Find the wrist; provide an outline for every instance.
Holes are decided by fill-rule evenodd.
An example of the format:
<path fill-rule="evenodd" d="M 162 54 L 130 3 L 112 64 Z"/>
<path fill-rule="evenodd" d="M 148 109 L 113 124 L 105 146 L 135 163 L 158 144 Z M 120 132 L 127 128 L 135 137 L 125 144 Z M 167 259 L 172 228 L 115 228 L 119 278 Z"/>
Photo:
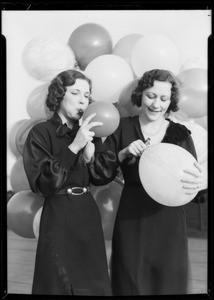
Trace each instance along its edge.
<path fill-rule="evenodd" d="M 68 146 L 68 147 L 73 153 L 77 154 L 79 151 L 80 150 L 78 146 L 73 143 Z"/>

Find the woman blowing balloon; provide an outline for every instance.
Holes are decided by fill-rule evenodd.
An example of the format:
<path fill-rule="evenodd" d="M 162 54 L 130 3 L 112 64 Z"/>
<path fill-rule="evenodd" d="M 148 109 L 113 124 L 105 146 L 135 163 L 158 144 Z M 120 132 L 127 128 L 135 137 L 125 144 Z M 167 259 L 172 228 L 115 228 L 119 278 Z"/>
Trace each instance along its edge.
<path fill-rule="evenodd" d="M 139 178 L 138 165 L 141 154 L 149 144 L 166 143 L 174 144 L 184 148 L 196 158 L 196 152 L 190 131 L 184 126 L 174 122 L 167 118 L 170 112 L 178 110 L 179 92 L 178 82 L 169 71 L 155 69 L 144 73 L 137 86 L 132 93 L 131 102 L 141 108 L 140 116 L 122 118 L 116 131 L 105 140 L 105 148 L 117 154 L 117 161 L 113 167 L 120 166 L 124 179 L 124 185 L 117 213 L 113 235 L 112 246 L 111 276 L 114 295 L 149 295 L 182 294 L 187 293 L 188 264 L 188 255 L 185 214 L 183 206 L 173 207 L 165 206 L 153 200 L 144 189 Z M 183 187 L 187 193 L 194 193 L 206 189 L 206 171 L 196 162 L 191 170 L 184 170 L 183 181 Z M 187 179 L 190 172 L 192 180 Z M 204 146 L 206 151 L 206 142 Z"/>
<path fill-rule="evenodd" d="M 45 198 L 41 219 L 34 274 L 32 293 L 37 294 L 82 295 L 111 295 L 111 290 L 108 272 L 104 240 L 99 210 L 94 199 L 91 194 L 88 187 L 93 180 L 89 175 L 88 164 L 93 165 L 92 159 L 95 147 L 93 142 L 94 134 L 91 129 L 96 126 L 101 126 L 102 122 L 93 122 L 94 113 L 87 117 L 80 126 L 79 121 L 91 100 L 91 81 L 80 72 L 72 70 L 68 70 L 61 73 L 52 80 L 46 102 L 49 109 L 54 112 L 53 116 L 45 122 L 36 124 L 29 133 L 24 148 L 23 158 L 26 172 L 32 191 Z M 112 167 L 109 159 L 108 166 Z"/>

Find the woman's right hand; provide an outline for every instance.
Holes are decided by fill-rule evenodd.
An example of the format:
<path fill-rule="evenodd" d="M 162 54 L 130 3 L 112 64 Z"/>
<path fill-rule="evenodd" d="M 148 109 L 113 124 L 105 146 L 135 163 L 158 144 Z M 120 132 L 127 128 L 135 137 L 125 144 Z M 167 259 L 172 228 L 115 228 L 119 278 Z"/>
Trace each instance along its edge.
<path fill-rule="evenodd" d="M 69 146 L 69 149 L 73 152 L 77 154 L 80 150 L 84 148 L 87 143 L 87 142 L 92 141 L 95 134 L 93 131 L 90 130 L 94 127 L 101 126 L 104 124 L 101 122 L 90 122 L 92 119 L 96 114 L 97 113 L 92 113 L 94 114 L 89 115 L 83 122 L 75 137 L 73 141 Z"/>
<path fill-rule="evenodd" d="M 143 152 L 148 146 L 140 139 L 134 141 L 125 148 L 118 153 L 118 157 L 120 161 L 123 161 L 126 157 L 130 155 L 136 157 L 141 156 L 141 155 Z"/>

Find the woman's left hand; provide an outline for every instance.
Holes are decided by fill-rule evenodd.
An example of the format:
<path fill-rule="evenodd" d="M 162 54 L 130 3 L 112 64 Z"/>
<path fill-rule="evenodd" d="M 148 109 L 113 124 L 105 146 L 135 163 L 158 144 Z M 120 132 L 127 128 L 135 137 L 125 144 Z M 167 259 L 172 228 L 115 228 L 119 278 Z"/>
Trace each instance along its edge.
<path fill-rule="evenodd" d="M 202 168 L 197 162 L 194 163 L 195 169 L 184 169 L 183 172 L 187 174 L 192 175 L 192 179 L 189 178 L 189 176 L 187 177 L 182 178 L 181 181 L 184 183 L 183 188 L 186 189 L 186 194 L 195 194 L 195 193 L 205 189 L 207 188 L 207 171 Z"/>
<path fill-rule="evenodd" d="M 94 155 L 95 150 L 95 146 L 94 143 L 93 143 L 90 141 L 89 140 L 84 148 L 83 152 L 83 156 L 86 163 L 89 163 L 93 157 Z"/>

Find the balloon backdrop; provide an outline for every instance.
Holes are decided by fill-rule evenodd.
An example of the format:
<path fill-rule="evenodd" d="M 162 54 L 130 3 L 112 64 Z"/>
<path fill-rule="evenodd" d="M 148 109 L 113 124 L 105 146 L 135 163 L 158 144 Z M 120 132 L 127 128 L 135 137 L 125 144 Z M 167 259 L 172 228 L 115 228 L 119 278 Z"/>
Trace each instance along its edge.
<path fill-rule="evenodd" d="M 33 227 L 33 221 L 36 213 L 43 204 L 44 203 L 44 199 L 36 194 L 29 190 L 21 191 L 12 196 L 8 202 L 7 207 L 7 217 L 8 227 L 18 235 L 25 238 L 35 238 Z"/>
<path fill-rule="evenodd" d="M 25 47 L 22 54 L 22 58 L 23 64 L 25 68 L 29 73 L 29 74 L 38 79 L 42 81 L 48 81 L 52 79 L 59 73 L 67 69 L 74 69 L 76 66 L 76 59 L 74 54 L 72 50 L 69 46 L 62 43 L 62 42 L 51 36 L 38 36 L 38 37 L 30 41 Z"/>
<path fill-rule="evenodd" d="M 101 216 L 103 228 L 104 236 L 105 240 L 111 240 L 114 226 L 115 219 L 123 186 L 122 180 L 121 182 L 119 178 L 116 179 L 118 180 L 112 182 L 107 185 L 103 186 L 91 186 L 91 192 L 99 208 Z"/>
<path fill-rule="evenodd" d="M 149 34 L 140 38 L 136 43 L 133 49 L 131 56 L 131 64 L 134 71 L 138 78 L 145 74 L 143 73 L 152 69 L 165 69 L 177 74 L 179 69 L 179 55 L 175 45 L 174 45 L 172 41 L 165 36 L 160 34 L 154 34 Z"/>
<path fill-rule="evenodd" d="M 112 53 L 112 42 L 111 37 L 107 30 L 102 26 L 98 24 L 92 23 L 86 23 L 76 28 L 72 33 L 68 41 L 68 44 L 73 51 L 76 57 L 78 63 L 81 70 L 85 70 L 88 64 L 95 58 L 101 55 L 108 54 Z"/>
<path fill-rule="evenodd" d="M 93 88 L 92 89 L 92 98 L 96 101 L 105 101 L 113 103 L 117 102 L 121 89 L 129 82 L 133 79 L 133 72 L 130 65 L 123 59 L 116 55 L 110 54 L 108 55 L 103 55 L 96 58 L 90 62 L 85 70 L 85 75 L 92 79 Z"/>
<path fill-rule="evenodd" d="M 17 159 L 17 160 L 14 164 L 11 170 L 10 177 L 10 181 L 13 192 L 17 193 L 17 192 L 25 190 L 30 190 L 29 182 L 28 181 L 24 167 L 23 160 L 22 156 Z"/>
<path fill-rule="evenodd" d="M 133 90 L 137 87 L 138 81 L 138 79 L 134 79 L 125 86 L 120 93 L 117 104 L 118 104 L 117 107 L 121 117 L 123 117 L 139 115 L 142 109 L 142 108 L 132 104 L 131 99 L 131 95 Z"/>
<path fill-rule="evenodd" d="M 179 101 L 180 110 L 184 112 L 190 118 L 200 118 L 207 115 L 207 92 L 208 88 L 207 79 L 207 70 L 199 68 L 191 68 L 193 69 L 188 69 L 181 72 L 177 76 L 181 83 L 182 87 L 180 93 L 180 103 Z"/>
<path fill-rule="evenodd" d="M 33 220 L 33 230 L 34 234 L 37 239 L 39 238 L 39 232 L 40 224 L 41 216 L 43 208 L 43 207 L 44 206 L 40 207 L 38 211 L 37 211 Z"/>
<path fill-rule="evenodd" d="M 186 189 L 183 189 L 183 183 L 180 181 L 183 177 L 191 179 L 194 178 L 190 175 L 183 173 L 183 169 L 196 169 L 193 164 L 196 160 L 190 153 L 183 148 L 176 145 L 165 143 L 160 143 L 149 147 L 145 150 L 141 156 L 139 163 L 139 173 L 141 182 L 144 188 L 151 198 L 163 205 L 168 206 L 178 206 L 186 204 L 192 200 L 195 197 L 197 193 L 193 195 L 189 195 L 185 194 Z"/>
<path fill-rule="evenodd" d="M 23 150 L 24 144 L 29 132 L 32 128 L 35 125 L 40 122 L 45 121 L 47 120 L 45 119 L 40 119 L 42 120 L 34 119 L 28 119 L 20 125 L 17 131 L 16 136 L 16 144 L 18 151 L 22 154 L 23 154 Z"/>
<path fill-rule="evenodd" d="M 207 71 L 206 69 L 198 68 L 190 68 L 192 69 L 187 69 L 179 73 L 177 76 L 181 82 L 183 86 L 184 87 L 199 93 L 206 94 L 207 94 L 208 87 L 207 78 Z"/>
<path fill-rule="evenodd" d="M 91 130 L 95 132 L 95 136 L 98 137 L 105 137 L 111 134 L 116 130 L 118 126 L 120 121 L 120 117 L 119 113 L 117 109 L 113 104 L 106 102 L 100 101 L 102 102 L 94 102 L 89 105 L 85 111 L 83 115 L 83 119 L 87 118 L 87 117 L 93 113 L 96 113 L 95 117 L 90 121 L 93 122 L 103 122 L 103 125 L 99 127 L 95 127 L 91 129 Z"/>
<path fill-rule="evenodd" d="M 113 49 L 112 54 L 117 55 L 124 59 L 125 60 L 130 64 L 131 64 L 131 55 L 133 48 L 136 43 L 142 36 L 141 34 L 136 34 L 132 33 L 134 34 L 129 34 L 121 38 L 115 45 Z"/>
<path fill-rule="evenodd" d="M 12 126 L 12 127 L 9 132 L 8 139 L 9 148 L 14 156 L 17 157 L 21 156 L 21 154 L 17 147 L 16 139 L 17 131 L 18 131 L 20 126 L 26 121 L 28 120 L 26 119 L 22 119 L 18 121 Z"/>
<path fill-rule="evenodd" d="M 37 119 L 39 120 L 45 118 L 43 119 L 50 117 L 52 114 L 52 112 L 50 112 L 46 105 L 46 96 L 47 98 L 49 84 L 45 84 L 37 87 L 31 92 L 27 100 L 26 105 L 26 109 L 30 117 L 36 120 Z"/>
<path fill-rule="evenodd" d="M 208 121 L 207 116 L 206 116 L 199 118 L 195 118 L 194 121 L 195 123 L 201 126 L 206 130 L 207 130 L 208 125 Z"/>

